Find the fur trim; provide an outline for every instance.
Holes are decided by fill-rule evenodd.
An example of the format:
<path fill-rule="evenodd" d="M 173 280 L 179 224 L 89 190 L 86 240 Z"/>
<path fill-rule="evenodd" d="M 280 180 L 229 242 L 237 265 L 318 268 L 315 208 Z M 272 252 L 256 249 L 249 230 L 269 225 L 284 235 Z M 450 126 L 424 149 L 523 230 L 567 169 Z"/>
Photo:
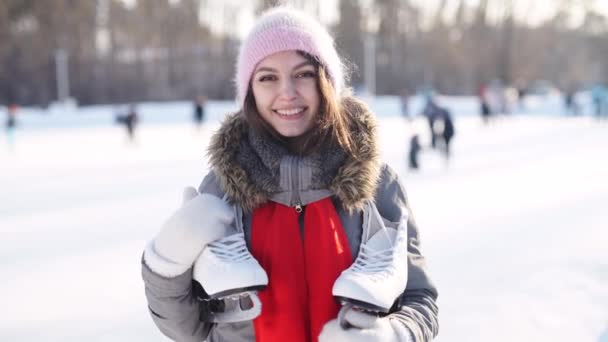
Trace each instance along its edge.
<path fill-rule="evenodd" d="M 363 209 L 365 201 L 373 199 L 379 180 L 381 166 L 377 134 L 377 125 L 375 117 L 366 104 L 352 97 L 343 98 L 342 105 L 351 118 L 351 128 L 353 140 L 353 155 L 349 156 L 343 166 L 339 169 L 337 174 L 330 186 L 330 190 L 340 199 L 344 208 L 350 212 Z"/>
<path fill-rule="evenodd" d="M 250 211 L 267 201 L 270 195 L 265 189 L 251 181 L 245 170 L 236 162 L 237 154 L 242 140 L 247 138 L 248 125 L 242 112 L 238 112 L 233 114 L 229 114 L 222 123 L 220 129 L 211 138 L 208 152 L 210 159 L 210 164 L 216 175 L 220 184 L 220 188 L 224 190 L 227 196 L 228 201 L 232 204 L 238 203 L 245 211 Z"/>
<path fill-rule="evenodd" d="M 373 199 L 379 180 L 381 167 L 377 133 L 377 125 L 374 115 L 364 103 L 352 97 L 345 97 L 342 101 L 343 108 L 350 117 L 350 128 L 353 141 L 352 154 L 347 156 L 346 160 L 331 182 L 329 188 L 336 196 L 344 208 L 350 212 L 362 209 L 366 200 Z M 211 139 L 208 152 L 210 164 L 218 179 L 221 187 L 226 193 L 228 199 L 231 204 L 238 203 L 246 211 L 251 211 L 268 200 L 272 195 L 269 190 L 251 180 L 247 173 L 236 160 L 238 151 L 242 143 L 247 137 L 249 127 L 242 111 L 228 115 L 222 123 L 219 131 L 215 133 Z"/>

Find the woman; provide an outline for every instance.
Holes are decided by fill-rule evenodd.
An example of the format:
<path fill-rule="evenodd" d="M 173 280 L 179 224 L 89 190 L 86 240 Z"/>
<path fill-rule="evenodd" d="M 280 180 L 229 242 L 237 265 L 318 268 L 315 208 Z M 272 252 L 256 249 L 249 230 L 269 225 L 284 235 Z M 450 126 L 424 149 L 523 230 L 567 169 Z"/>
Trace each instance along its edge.
<path fill-rule="evenodd" d="M 153 320 L 164 334 L 178 341 L 431 341 L 438 331 L 436 290 L 429 278 L 419 247 L 418 230 L 411 217 L 405 193 L 394 171 L 380 161 L 375 117 L 364 104 L 348 95 L 344 88 L 343 68 L 332 39 L 320 24 L 298 12 L 283 8 L 269 10 L 260 18 L 240 48 L 236 74 L 237 98 L 242 110 L 228 117 L 212 139 L 209 151 L 212 170 L 204 179 L 198 190 L 199 194 L 175 213 L 172 219 L 151 242 L 144 253 L 143 274 L 149 307 Z M 355 309 L 352 305 L 341 306 L 331 291 L 337 278 L 369 247 L 369 227 L 374 212 L 378 218 L 375 223 L 378 232 L 385 233 L 407 222 L 405 246 L 394 253 L 404 255 L 400 265 L 407 270 L 408 280 L 401 284 L 403 291 L 394 302 L 388 313 L 380 316 Z M 268 275 L 268 287 L 258 293 L 263 309 L 249 317 L 242 300 L 197 301 L 193 292 L 192 265 L 206 244 L 227 234 L 222 226 L 241 226 L 249 249 Z M 382 279 L 368 278 L 377 288 L 377 292 L 383 292 Z M 236 209 L 236 216 L 224 199 Z"/>

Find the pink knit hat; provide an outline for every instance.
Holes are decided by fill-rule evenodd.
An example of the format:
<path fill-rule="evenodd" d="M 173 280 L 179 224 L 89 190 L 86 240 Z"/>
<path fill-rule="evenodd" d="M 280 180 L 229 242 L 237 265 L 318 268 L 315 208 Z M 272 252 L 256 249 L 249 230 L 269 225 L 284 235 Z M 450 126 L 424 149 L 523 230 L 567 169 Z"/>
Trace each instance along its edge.
<path fill-rule="evenodd" d="M 253 71 L 259 62 L 268 56 L 278 52 L 290 50 L 301 50 L 315 57 L 325 68 L 337 94 L 342 92 L 344 85 L 344 76 L 343 65 L 335 48 L 333 39 L 324 27 L 317 21 L 303 13 L 283 7 L 278 7 L 267 11 L 260 17 L 241 45 L 238 57 L 235 80 L 237 91 L 237 101 L 242 107 L 246 95 Z"/>

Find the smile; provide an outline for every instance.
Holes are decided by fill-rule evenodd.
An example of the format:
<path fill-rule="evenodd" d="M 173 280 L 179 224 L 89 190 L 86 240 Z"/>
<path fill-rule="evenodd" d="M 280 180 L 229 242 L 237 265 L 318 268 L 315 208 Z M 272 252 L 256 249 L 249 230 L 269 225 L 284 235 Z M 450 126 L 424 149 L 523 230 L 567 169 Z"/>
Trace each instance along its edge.
<path fill-rule="evenodd" d="M 282 116 L 291 116 L 299 114 L 304 112 L 306 108 L 304 107 L 296 107 L 298 108 L 286 109 L 280 109 L 274 110 L 274 112 Z"/>

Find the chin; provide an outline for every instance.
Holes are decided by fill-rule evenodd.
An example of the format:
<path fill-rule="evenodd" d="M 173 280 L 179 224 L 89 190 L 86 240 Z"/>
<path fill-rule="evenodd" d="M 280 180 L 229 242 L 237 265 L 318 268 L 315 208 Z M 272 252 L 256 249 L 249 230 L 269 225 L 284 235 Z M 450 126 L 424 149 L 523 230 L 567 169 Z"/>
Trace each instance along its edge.
<path fill-rule="evenodd" d="M 282 136 L 286 138 L 294 138 L 302 135 L 306 132 L 305 131 L 299 132 L 301 131 L 286 130 L 278 131 L 278 133 Z"/>

